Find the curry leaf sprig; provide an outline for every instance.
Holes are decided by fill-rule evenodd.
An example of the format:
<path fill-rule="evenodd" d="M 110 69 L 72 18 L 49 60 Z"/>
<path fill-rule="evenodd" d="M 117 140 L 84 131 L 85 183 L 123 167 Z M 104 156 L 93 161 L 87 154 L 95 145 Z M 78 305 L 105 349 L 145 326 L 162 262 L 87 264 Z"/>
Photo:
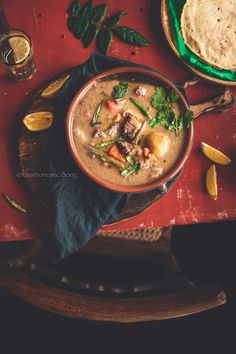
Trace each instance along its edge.
<path fill-rule="evenodd" d="M 120 83 L 113 88 L 112 97 L 116 99 L 122 98 L 123 97 L 127 95 L 129 91 L 128 82 L 124 81 L 121 81 Z"/>
<path fill-rule="evenodd" d="M 106 54 L 112 40 L 114 34 L 123 41 L 129 44 L 139 46 L 147 46 L 151 43 L 142 34 L 131 28 L 126 26 L 117 26 L 123 16 L 129 13 L 126 11 L 122 11 L 106 19 L 105 19 L 107 8 L 107 4 L 102 4 L 94 7 L 93 0 L 90 0 L 82 7 L 79 0 L 74 0 L 71 5 L 68 11 L 68 19 L 67 24 L 68 28 L 75 36 L 77 38 L 81 40 L 85 48 L 87 48 L 97 36 L 96 43 L 96 47 L 101 53 Z"/>
<path fill-rule="evenodd" d="M 157 110 L 157 116 L 150 121 L 150 127 L 154 128 L 156 125 L 160 124 L 170 131 L 174 131 L 177 135 L 182 128 L 190 128 L 194 118 L 193 112 L 190 110 L 186 110 L 183 114 L 177 115 L 173 110 L 172 105 L 179 100 L 179 96 L 177 92 L 173 89 L 169 92 L 168 90 L 163 87 L 157 87 L 152 97 L 151 101 L 152 107 Z"/>

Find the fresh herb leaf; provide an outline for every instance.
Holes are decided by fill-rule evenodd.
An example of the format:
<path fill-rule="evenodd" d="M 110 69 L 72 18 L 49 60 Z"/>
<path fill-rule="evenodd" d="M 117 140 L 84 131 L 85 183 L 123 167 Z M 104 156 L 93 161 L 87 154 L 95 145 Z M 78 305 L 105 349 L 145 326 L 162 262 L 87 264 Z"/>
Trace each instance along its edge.
<path fill-rule="evenodd" d="M 112 30 L 122 40 L 129 44 L 141 46 L 149 45 L 150 43 L 143 35 L 129 27 L 123 26 L 117 26 L 122 16 L 127 14 L 127 11 L 121 11 L 103 21 L 106 14 L 107 4 L 102 4 L 93 8 L 93 0 L 89 0 L 82 8 L 79 0 L 74 0 L 67 12 L 69 16 L 67 22 L 68 29 L 74 34 L 76 38 L 83 40 L 83 44 L 86 49 L 89 46 L 98 33 L 96 45 L 99 52 L 106 55 L 107 51 L 112 40 Z"/>
<path fill-rule="evenodd" d="M 158 113 L 157 117 L 150 122 L 150 126 L 153 128 L 159 123 L 165 127 L 165 128 L 178 134 L 181 129 L 185 127 L 188 128 L 191 126 L 194 117 L 192 111 L 187 111 L 182 115 L 177 116 L 177 115 L 172 108 L 172 104 L 179 100 L 179 95 L 174 89 L 169 92 L 163 87 L 157 87 L 152 97 L 151 102 L 152 106 L 157 109 Z"/>
<path fill-rule="evenodd" d="M 25 213 L 28 211 L 13 200 L 7 195 L 6 194 L 2 194 L 2 195 L 7 202 L 13 207 L 19 211 Z"/>
<path fill-rule="evenodd" d="M 139 102 L 132 98 L 130 98 L 130 101 L 138 108 L 139 108 L 140 111 L 150 120 L 152 120 L 152 116 L 151 118 L 149 111 Z"/>
<path fill-rule="evenodd" d="M 128 86 L 128 82 L 124 81 L 122 81 L 118 84 L 120 85 L 116 85 L 113 90 L 112 95 L 113 98 L 118 99 L 123 97 L 127 95 L 129 90 Z"/>
<path fill-rule="evenodd" d="M 114 28 L 113 27 L 113 31 L 117 36 L 119 38 L 125 42 L 132 45 L 142 46 L 146 46 L 150 45 L 150 41 L 145 38 L 142 34 L 129 27 L 125 26 L 118 26 Z"/>
<path fill-rule="evenodd" d="M 101 108 L 103 103 L 103 99 L 98 105 L 94 113 L 91 121 L 91 125 L 94 126 L 94 125 L 98 124 L 98 119 L 100 115 Z"/>
<path fill-rule="evenodd" d="M 68 15 L 71 16 L 76 16 L 78 15 L 81 8 L 80 1 L 81 0 L 75 0 L 71 5 L 68 10 Z"/>
<path fill-rule="evenodd" d="M 112 40 L 112 35 L 111 31 L 106 28 L 104 28 L 100 30 L 97 36 L 96 45 L 97 48 L 102 54 L 106 55 L 108 49 Z"/>
<path fill-rule="evenodd" d="M 96 36 L 98 31 L 97 26 L 94 24 L 90 24 L 85 34 L 82 39 L 83 44 L 86 49 L 91 43 Z"/>
<path fill-rule="evenodd" d="M 160 111 L 164 110 L 169 109 L 170 104 L 167 100 L 167 94 L 165 90 L 162 86 L 159 86 L 158 88 L 157 86 L 152 97 L 151 102 L 152 106 L 159 111 Z"/>
<path fill-rule="evenodd" d="M 174 103 L 178 101 L 179 100 L 179 96 L 177 92 L 173 89 L 172 89 L 168 97 L 168 101 L 171 103 Z"/>
<path fill-rule="evenodd" d="M 87 4 L 81 8 L 80 13 L 79 11 L 79 16 L 76 23 L 76 28 L 74 33 L 77 38 L 80 39 L 84 36 L 88 28 L 89 24 L 89 20 L 93 7 L 93 0 L 89 0 Z"/>
<path fill-rule="evenodd" d="M 81 8 L 80 2 L 79 0 L 75 0 L 70 7 L 68 11 L 69 18 L 68 19 L 67 24 L 70 31 L 73 32 L 75 31 L 76 27 L 77 16 L 79 15 L 79 12 Z"/>
<path fill-rule="evenodd" d="M 122 16 L 128 14 L 128 12 L 126 11 L 122 11 L 108 18 L 104 23 L 104 25 L 110 28 L 113 28 L 114 27 L 119 23 Z"/>
<path fill-rule="evenodd" d="M 117 137 L 111 140 L 105 141 L 102 142 L 95 145 L 95 148 L 101 148 L 106 147 L 114 143 L 115 142 L 116 142 L 122 139 L 122 137 L 120 136 L 118 137 Z"/>
<path fill-rule="evenodd" d="M 91 23 L 95 23 L 95 24 L 102 21 L 105 15 L 107 9 L 107 5 L 105 4 L 101 4 L 103 5 L 100 5 L 94 8 L 94 9 L 91 15 L 90 20 L 93 22 Z"/>
<path fill-rule="evenodd" d="M 135 175 L 139 174 L 140 170 L 140 164 L 138 162 L 134 165 L 132 165 L 128 167 L 128 168 L 121 171 L 121 172 L 122 177 L 126 177 L 125 178 L 132 174 L 137 174 Z"/>
<path fill-rule="evenodd" d="M 176 113 L 172 111 L 171 114 L 172 121 L 171 122 L 168 127 L 168 130 L 173 131 L 178 135 L 179 131 L 184 127 L 183 121 L 183 117 L 179 116 L 178 117 Z"/>

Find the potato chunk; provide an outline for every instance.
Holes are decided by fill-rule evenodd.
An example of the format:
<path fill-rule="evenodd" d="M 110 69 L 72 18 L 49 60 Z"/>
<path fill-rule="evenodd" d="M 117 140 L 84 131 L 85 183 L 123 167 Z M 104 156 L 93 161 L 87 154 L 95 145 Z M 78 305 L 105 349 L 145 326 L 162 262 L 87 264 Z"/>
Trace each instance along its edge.
<path fill-rule="evenodd" d="M 148 134 L 145 140 L 147 145 L 150 149 L 153 154 L 158 158 L 164 156 L 167 152 L 169 148 L 170 140 L 170 138 L 165 134 L 157 132 L 153 132 L 149 134 Z"/>

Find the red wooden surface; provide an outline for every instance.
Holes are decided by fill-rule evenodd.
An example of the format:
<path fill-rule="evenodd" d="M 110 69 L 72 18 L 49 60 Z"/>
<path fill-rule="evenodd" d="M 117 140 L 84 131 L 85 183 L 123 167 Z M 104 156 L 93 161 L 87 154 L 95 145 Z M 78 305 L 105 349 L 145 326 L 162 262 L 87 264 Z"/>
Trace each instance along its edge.
<path fill-rule="evenodd" d="M 19 170 L 17 159 L 17 144 L 18 124 L 22 117 L 21 113 L 33 93 L 46 81 L 55 75 L 66 69 L 84 62 L 95 49 L 94 44 L 85 50 L 79 41 L 75 39 L 66 27 L 66 11 L 71 0 L 3 0 L 3 6 L 11 27 L 20 28 L 32 37 L 34 51 L 37 63 L 37 70 L 32 79 L 21 83 L 17 83 L 11 80 L 2 66 L 0 70 L 0 191 L 8 194 L 15 200 L 28 209 L 28 214 L 21 214 L 9 206 L 4 200 L 0 197 L 0 241 L 21 240 L 34 237 L 49 229 L 52 223 L 52 217 L 47 209 L 41 205 L 24 184 L 24 180 L 16 175 Z M 195 139 L 193 149 L 180 178 L 170 192 L 148 210 L 141 215 L 106 228 L 106 230 L 125 229 L 163 225 L 183 224 L 232 219 L 236 218 L 236 170 L 235 166 L 236 156 L 236 106 L 229 111 L 222 114 L 210 114 L 197 120 L 195 124 Z M 152 43 L 150 47 L 138 49 L 122 43 L 118 40 L 114 40 L 108 54 L 148 65 L 161 72 L 180 83 L 192 76 L 176 59 L 164 40 L 160 23 L 160 1 L 156 1 L 152 12 L 156 11 L 155 22 L 151 27 L 149 15 L 149 2 L 145 0 L 137 0 L 133 1 L 123 0 L 118 1 L 106 0 L 109 5 L 109 14 L 122 10 L 126 10 L 130 13 L 122 19 L 122 24 L 131 26 L 139 30 L 150 39 Z M 202 140 L 226 152 L 234 161 L 230 166 L 222 167 L 217 167 L 219 192 L 218 200 L 214 201 L 207 195 L 204 185 L 204 176 L 207 169 L 211 164 L 202 154 L 199 147 Z M 187 90 L 191 103 L 196 102 L 218 92 L 220 88 L 205 82 L 202 82 L 195 87 L 191 87 Z M 95 0 L 97 4 L 105 1 Z"/>

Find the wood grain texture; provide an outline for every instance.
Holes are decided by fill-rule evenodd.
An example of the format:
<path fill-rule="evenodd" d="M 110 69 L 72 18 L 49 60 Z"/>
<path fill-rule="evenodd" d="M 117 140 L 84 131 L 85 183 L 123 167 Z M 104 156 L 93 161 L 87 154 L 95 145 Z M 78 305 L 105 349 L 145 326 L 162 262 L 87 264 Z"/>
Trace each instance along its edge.
<path fill-rule="evenodd" d="M 0 265 L 0 287 L 28 302 L 42 309 L 66 316 L 90 320 L 117 322 L 135 322 L 159 320 L 181 317 L 200 312 L 223 305 L 226 301 L 225 293 L 216 285 L 197 288 L 189 291 L 166 295 L 138 297 L 134 298 L 106 298 L 89 296 L 77 293 L 74 293 L 49 286 L 27 276 L 18 271 L 14 271 L 8 267 Z"/>

